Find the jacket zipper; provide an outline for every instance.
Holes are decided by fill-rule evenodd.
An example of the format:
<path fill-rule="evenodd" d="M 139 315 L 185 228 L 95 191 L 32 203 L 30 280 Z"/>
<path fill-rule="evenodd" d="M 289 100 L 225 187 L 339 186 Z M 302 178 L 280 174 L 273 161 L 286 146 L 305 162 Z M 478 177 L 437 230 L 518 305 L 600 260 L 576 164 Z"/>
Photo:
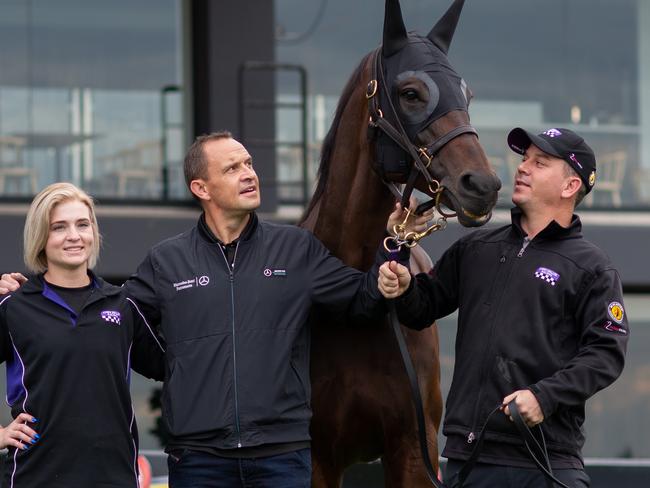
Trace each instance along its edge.
<path fill-rule="evenodd" d="M 524 238 L 521 249 L 519 251 L 517 255 L 517 258 L 521 258 L 523 255 L 527 247 L 530 243 L 530 240 L 526 237 L 524 237 Z"/>
<path fill-rule="evenodd" d="M 481 386 L 477 399 L 473 415 L 472 428 L 466 437 L 466 441 L 468 444 L 472 444 L 476 438 L 475 430 L 477 429 L 478 415 L 480 409 L 481 399 L 483 390 Z M 482 369 L 481 385 L 485 382 L 484 378 L 487 370 L 488 353 L 492 345 L 492 339 L 495 327 L 496 319 L 497 314 L 493 320 L 490 330 L 490 338 L 489 342 L 484 350 L 484 355 L 482 361 Z M 517 255 L 518 259 L 522 257 L 527 244 L 525 242 Z M 510 280 L 513 269 L 511 268 L 504 283 L 504 287 Z M 506 255 L 504 254 L 500 257 L 499 262 L 502 264 L 506 263 L 507 259 Z M 499 309 L 503 299 L 503 294 L 502 292 L 497 303 L 496 301 L 496 305 Z"/>
<path fill-rule="evenodd" d="M 235 418 L 237 437 L 237 448 L 242 448 L 239 411 L 238 400 L 237 371 L 236 343 L 235 336 L 235 311 L 234 288 L 234 268 L 236 260 L 239 242 L 237 242 L 233 258 L 232 267 L 230 264 L 225 253 L 220 244 L 218 245 L 227 267 L 229 273 L 229 277 L 231 297 L 232 323 L 231 324 L 232 335 L 233 377 L 235 411 Z"/>

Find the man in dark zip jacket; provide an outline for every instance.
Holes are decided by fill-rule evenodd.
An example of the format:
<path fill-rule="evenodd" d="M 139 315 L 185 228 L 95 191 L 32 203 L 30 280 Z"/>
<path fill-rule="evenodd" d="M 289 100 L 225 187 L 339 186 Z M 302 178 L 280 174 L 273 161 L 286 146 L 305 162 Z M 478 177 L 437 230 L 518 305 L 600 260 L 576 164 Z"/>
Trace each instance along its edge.
<path fill-rule="evenodd" d="M 378 265 L 388 257 L 378 252 L 378 263 L 367 275 L 342 264 L 311 233 L 298 227 L 261 222 L 253 212 L 260 204 L 259 184 L 249 152 L 226 131 L 199 137 L 188 151 L 184 165 L 187 185 L 204 210 L 196 227 L 155 246 L 126 285 L 152 323 L 159 323 L 167 344 L 167 371 L 163 393 L 163 415 L 172 435 L 168 447 L 171 488 L 224 486 L 307 487 L 311 484 L 309 421 L 311 417 L 309 367 L 310 336 L 307 321 L 312 304 L 326 305 L 329 309 L 363 317 L 382 311 L 382 298 L 376 287 Z"/>
<path fill-rule="evenodd" d="M 540 424 L 548 447 L 551 465 L 557 478 L 572 487 L 589 486 L 581 453 L 586 399 L 613 382 L 622 372 L 629 331 L 619 275 L 604 252 L 582 237 L 580 220 L 572 211 L 595 184 L 596 166 L 594 154 L 581 137 L 566 128 L 550 129 L 537 136 L 517 127 L 507 136 L 510 148 L 523 156 L 514 179 L 512 225 L 490 230 L 479 230 L 460 239 L 446 251 L 429 274 L 419 274 L 413 279 L 405 267 L 395 262 L 383 264 L 380 270 L 379 288 L 386 298 L 394 298 L 400 321 L 417 330 L 459 309 L 454 376 L 446 405 L 444 428 L 447 442 L 442 455 L 449 458 L 447 476 L 450 483 L 473 449 L 475 437 L 494 406 L 503 405 L 504 415 L 496 415 L 486 429 L 485 442 L 478 463 L 466 482 L 465 487 L 547 487 L 546 481 L 529 456 L 512 421 L 507 406 L 513 399 L 528 426 Z"/>

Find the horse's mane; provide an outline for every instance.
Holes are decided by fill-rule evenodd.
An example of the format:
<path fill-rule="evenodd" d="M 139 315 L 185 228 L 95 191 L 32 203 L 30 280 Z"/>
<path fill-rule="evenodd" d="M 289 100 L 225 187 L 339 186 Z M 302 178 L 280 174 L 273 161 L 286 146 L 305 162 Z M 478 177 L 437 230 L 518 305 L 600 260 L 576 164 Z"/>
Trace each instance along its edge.
<path fill-rule="evenodd" d="M 319 201 L 325 191 L 331 164 L 331 160 L 334 149 L 334 143 L 343 113 L 353 93 L 358 86 L 362 79 L 367 61 L 372 52 L 364 57 L 350 77 L 340 97 L 333 121 L 328 132 L 323 141 L 318 172 L 318 183 L 308 207 L 301 218 L 300 225 L 304 222 Z"/>

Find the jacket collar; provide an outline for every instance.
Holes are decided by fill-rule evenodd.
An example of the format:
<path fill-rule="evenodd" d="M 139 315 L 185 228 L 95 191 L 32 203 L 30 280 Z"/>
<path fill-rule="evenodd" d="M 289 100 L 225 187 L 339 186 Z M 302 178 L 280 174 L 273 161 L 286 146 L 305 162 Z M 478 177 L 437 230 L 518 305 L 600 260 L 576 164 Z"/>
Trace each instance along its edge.
<path fill-rule="evenodd" d="M 570 225 L 566 227 L 561 226 L 557 221 L 553 220 L 541 231 L 535 236 L 535 240 L 542 239 L 563 239 L 581 237 L 581 227 L 582 227 L 580 219 L 577 214 L 573 214 Z M 515 207 L 511 209 L 511 221 L 513 226 L 522 238 L 527 235 L 521 225 L 521 220 L 523 213 L 519 207 Z"/>
<path fill-rule="evenodd" d="M 28 281 L 23 284 L 21 288 L 24 293 L 35 293 L 42 294 L 49 289 L 44 278 L 44 273 L 40 273 L 38 274 L 29 276 Z M 121 288 L 108 283 L 101 278 L 95 275 L 95 273 L 91 270 L 87 271 L 93 285 L 93 288 L 100 292 L 104 296 L 111 296 L 120 293 Z"/>
<path fill-rule="evenodd" d="M 211 243 L 216 243 L 221 245 L 225 244 L 215 236 L 207 224 L 205 217 L 205 213 L 202 213 L 199 219 L 197 227 L 202 238 Z M 231 244 L 235 244 L 239 241 L 249 241 L 258 226 L 258 219 L 255 212 L 250 212 L 251 217 L 239 237 L 234 240 Z"/>

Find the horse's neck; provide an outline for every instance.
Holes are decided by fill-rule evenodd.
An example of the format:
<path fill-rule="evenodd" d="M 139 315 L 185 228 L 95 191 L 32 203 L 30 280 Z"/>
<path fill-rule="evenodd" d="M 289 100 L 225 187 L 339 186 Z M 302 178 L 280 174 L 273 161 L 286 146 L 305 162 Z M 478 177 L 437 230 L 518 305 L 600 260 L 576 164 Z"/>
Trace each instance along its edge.
<path fill-rule="evenodd" d="M 365 109 L 360 113 L 351 113 L 338 128 L 330 163 L 330 167 L 325 189 L 320 199 L 305 220 L 304 225 L 312 230 L 331 252 L 348 265 L 365 270 L 373 263 L 376 251 L 384 236 L 387 218 L 393 207 L 393 198 L 371 167 L 369 149 L 364 136 L 366 129 L 365 124 L 366 120 Z"/>

